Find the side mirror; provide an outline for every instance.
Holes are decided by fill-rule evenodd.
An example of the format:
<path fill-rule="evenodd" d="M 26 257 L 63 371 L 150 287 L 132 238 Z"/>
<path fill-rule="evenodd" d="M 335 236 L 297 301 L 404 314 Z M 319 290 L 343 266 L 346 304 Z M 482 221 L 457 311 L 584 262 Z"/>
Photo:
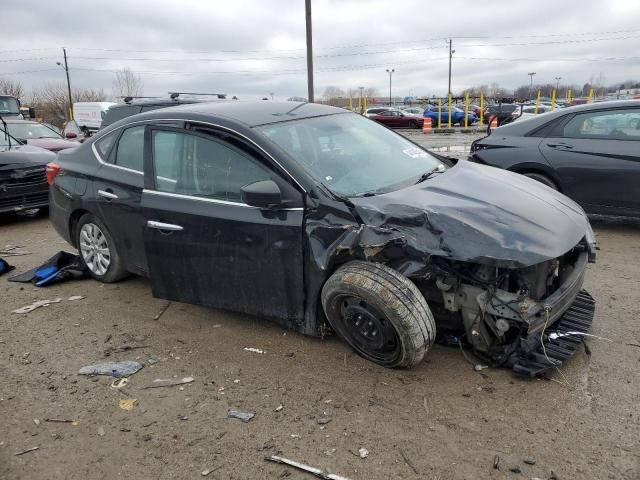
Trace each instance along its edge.
<path fill-rule="evenodd" d="M 280 189 L 276 183 L 272 180 L 265 180 L 263 181 L 259 181 L 248 184 L 241 188 L 241 200 L 248 205 L 260 208 L 272 208 L 282 204 L 282 198 Z"/>
<path fill-rule="evenodd" d="M 65 138 L 69 139 L 73 139 L 77 138 L 77 134 L 73 132 L 69 132 L 65 133 Z"/>

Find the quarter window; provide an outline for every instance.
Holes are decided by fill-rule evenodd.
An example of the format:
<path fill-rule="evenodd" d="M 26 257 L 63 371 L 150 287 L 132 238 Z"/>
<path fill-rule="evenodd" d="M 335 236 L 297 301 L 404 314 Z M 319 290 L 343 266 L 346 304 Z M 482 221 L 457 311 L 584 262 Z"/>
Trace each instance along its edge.
<path fill-rule="evenodd" d="M 97 140 L 95 145 L 98 152 L 103 160 L 106 160 L 109 152 L 114 141 L 116 137 L 116 131 L 108 134 Z"/>
<path fill-rule="evenodd" d="M 152 132 L 153 161 L 156 187 L 157 191 L 209 198 L 241 203 L 241 188 L 247 184 L 271 178 L 269 170 L 236 148 L 217 139 L 173 131 L 157 130 Z"/>
<path fill-rule="evenodd" d="M 620 110 L 591 112 L 582 114 L 575 115 L 563 128 L 562 136 L 569 138 L 620 140 L 640 141 L 640 109 L 618 109 Z"/>
<path fill-rule="evenodd" d="M 118 143 L 115 160 L 115 164 L 119 166 L 142 172 L 143 167 L 144 134 L 145 126 L 136 126 L 125 130 L 122 134 Z"/>

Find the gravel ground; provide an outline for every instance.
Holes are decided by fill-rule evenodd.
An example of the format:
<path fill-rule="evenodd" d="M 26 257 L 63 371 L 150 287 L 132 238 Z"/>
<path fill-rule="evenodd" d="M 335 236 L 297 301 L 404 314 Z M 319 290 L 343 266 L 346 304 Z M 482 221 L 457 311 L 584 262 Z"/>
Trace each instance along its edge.
<path fill-rule="evenodd" d="M 0 479 L 197 479 L 207 470 L 213 479 L 312 478 L 307 474 L 263 460 L 274 453 L 354 479 L 420 478 L 425 479 L 640 479 L 640 386 L 639 280 L 640 222 L 596 220 L 594 226 L 601 248 L 597 264 L 589 266 L 586 287 L 598 301 L 593 333 L 611 340 L 590 340 L 591 357 L 581 349 L 552 380 L 521 380 L 505 370 L 474 371 L 457 349 L 436 346 L 421 366 L 408 372 L 382 369 L 357 357 L 338 339 L 319 340 L 296 335 L 262 320 L 173 302 L 157 320 L 167 303 L 151 297 L 149 281 L 135 277 L 117 284 L 104 285 L 91 280 L 73 281 L 41 289 L 0 280 L 0 462 Z M 19 273 L 37 265 L 61 249 L 69 249 L 44 218 L 0 218 L 0 245 L 22 245 L 31 255 L 9 258 Z M 79 367 L 106 360 L 138 360 L 146 365 L 122 390 L 111 388 L 111 378 L 78 376 Z M 179 387 L 145 389 L 154 379 L 193 376 L 194 382 Z M 10 312 L 37 300 L 62 298 L 60 302 L 21 316 Z M 225 418 L 229 408 L 256 413 L 249 423 Z M 137 399 L 130 412 L 119 407 L 122 399 Z M 245 352 L 244 347 L 260 348 L 264 353 Z M 119 353 L 112 349 L 126 346 L 135 348 Z M 361 447 L 369 450 L 366 458 L 359 457 Z M 68 301 L 73 294 L 85 299 Z M 492 468 L 497 455 L 500 469 Z M 15 455 L 36 446 L 37 450 Z"/>

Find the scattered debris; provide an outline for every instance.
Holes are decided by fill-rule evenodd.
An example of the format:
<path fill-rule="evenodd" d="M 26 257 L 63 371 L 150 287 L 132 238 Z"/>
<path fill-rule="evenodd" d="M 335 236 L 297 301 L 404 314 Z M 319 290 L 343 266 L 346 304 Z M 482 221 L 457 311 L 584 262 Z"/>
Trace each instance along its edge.
<path fill-rule="evenodd" d="M 102 437 L 105 436 L 105 429 L 101 426 L 100 426 L 97 431 L 97 434 Z"/>
<path fill-rule="evenodd" d="M 154 356 L 151 356 L 146 360 L 149 365 L 153 365 L 159 362 L 160 360 L 159 358 Z"/>
<path fill-rule="evenodd" d="M 487 365 L 477 364 L 474 365 L 474 370 L 478 372 L 482 371 L 482 370 L 490 368 Z"/>
<path fill-rule="evenodd" d="M 12 313 L 20 314 L 24 314 L 29 313 L 38 308 L 44 307 L 48 306 L 52 304 L 61 302 L 63 300 L 60 298 L 55 298 L 57 299 L 45 300 L 37 301 L 31 304 L 12 311 Z"/>
<path fill-rule="evenodd" d="M 9 246 L 9 245 L 4 248 L 0 250 L 0 255 L 9 256 L 20 256 L 29 255 L 32 253 L 27 251 L 21 250 L 23 247 L 17 246 Z M 3 272 L 0 269 L 0 274 L 5 273 L 10 270 Z"/>
<path fill-rule="evenodd" d="M 11 265 L 5 260 L 0 257 L 0 275 L 2 275 L 11 271 L 15 269 L 15 267 Z"/>
<path fill-rule="evenodd" d="M 246 351 L 260 354 L 264 354 L 265 352 L 264 350 L 256 348 L 250 347 L 244 347 L 244 349 L 242 350 Z"/>
<path fill-rule="evenodd" d="M 80 279 L 88 277 L 88 269 L 79 256 L 64 251 L 60 251 L 41 265 L 21 274 L 15 275 L 9 278 L 9 282 L 32 283 L 39 287 L 49 285 L 52 283 L 62 281 L 69 279 Z"/>
<path fill-rule="evenodd" d="M 625 345 L 630 346 L 636 347 L 640 348 L 640 344 L 632 343 L 628 343 Z"/>
<path fill-rule="evenodd" d="M 233 382 L 234 384 L 238 384 L 240 383 L 240 379 L 235 379 Z"/>
<path fill-rule="evenodd" d="M 128 411 L 132 410 L 137 401 L 137 399 L 121 399 L 119 402 L 119 407 L 124 410 Z"/>
<path fill-rule="evenodd" d="M 129 381 L 127 378 L 120 378 L 116 380 L 114 380 L 111 384 L 111 388 L 117 389 L 121 389 L 128 385 Z"/>
<path fill-rule="evenodd" d="M 274 448 L 275 444 L 273 438 L 270 439 L 259 444 L 258 443 L 257 450 L 259 451 L 263 451 L 265 450 Z"/>
<path fill-rule="evenodd" d="M 172 302 L 169 301 L 164 305 L 158 314 L 154 316 L 153 320 L 159 320 L 164 314 L 170 306 Z"/>
<path fill-rule="evenodd" d="M 155 379 L 151 385 L 144 387 L 142 387 L 146 389 L 153 388 L 167 387 L 181 385 L 194 382 L 194 377 L 185 377 L 178 379 Z"/>
<path fill-rule="evenodd" d="M 358 450 L 358 453 L 361 459 L 364 459 L 368 457 L 369 455 L 369 450 L 363 447 Z"/>
<path fill-rule="evenodd" d="M 14 454 L 14 456 L 18 456 L 35 451 L 39 449 L 39 446 L 35 446 L 22 451 L 20 451 Z"/>
<path fill-rule="evenodd" d="M 120 346 L 112 346 L 108 347 L 103 351 L 104 355 L 108 357 L 113 353 L 120 353 L 137 349 L 149 348 L 151 346 L 147 345 L 134 346 L 128 345 L 124 345 Z"/>
<path fill-rule="evenodd" d="M 77 422 L 73 420 L 67 419 L 61 419 L 49 418 L 45 418 L 44 421 L 50 423 L 69 423 L 77 425 Z"/>
<path fill-rule="evenodd" d="M 517 473 L 517 474 L 521 473 L 521 469 L 517 466 L 513 467 L 512 466 L 509 470 L 513 473 Z"/>
<path fill-rule="evenodd" d="M 548 335 L 548 338 L 555 340 L 562 337 L 569 336 L 585 336 L 599 339 L 607 341 L 612 342 L 612 340 L 607 338 L 583 332 L 575 331 L 570 331 L 568 332 L 553 332 Z"/>
<path fill-rule="evenodd" d="M 532 459 L 523 459 L 523 462 L 528 465 L 535 465 L 536 463 L 536 461 Z"/>
<path fill-rule="evenodd" d="M 212 473 L 222 468 L 222 466 L 218 466 L 213 469 L 206 469 L 201 472 L 201 476 L 207 476 Z"/>
<path fill-rule="evenodd" d="M 40 420 L 38 419 L 33 419 L 34 424 L 37 426 L 41 425 L 40 424 Z"/>
<path fill-rule="evenodd" d="M 109 343 L 112 338 L 112 334 L 108 334 L 105 339 L 104 342 L 105 343 Z"/>
<path fill-rule="evenodd" d="M 117 378 L 128 377 L 143 368 L 143 365 L 135 361 L 122 361 L 118 362 L 106 362 L 82 367 L 78 373 L 81 375 L 105 375 L 112 376 Z"/>
<path fill-rule="evenodd" d="M 289 465 L 290 466 L 310 473 L 320 478 L 327 480 L 347 480 L 349 478 L 338 475 L 329 473 L 317 468 L 299 462 L 274 455 L 270 455 L 272 456 L 266 457 L 266 460 L 281 464 Z"/>
<path fill-rule="evenodd" d="M 75 296 L 71 296 L 67 299 L 70 301 L 76 301 L 81 300 L 87 297 L 80 295 L 73 295 Z"/>
<path fill-rule="evenodd" d="M 317 419 L 317 423 L 320 425 L 325 425 L 331 422 L 332 420 L 333 419 L 325 414 L 324 414 Z"/>
<path fill-rule="evenodd" d="M 284 408 L 282 404 L 280 404 L 277 408 L 276 406 L 275 412 L 279 412 L 283 410 L 283 408 Z"/>
<path fill-rule="evenodd" d="M 229 410 L 227 414 L 227 418 L 233 418 L 240 419 L 242 422 L 247 423 L 255 416 L 255 413 L 251 412 L 244 412 L 236 410 Z"/>
<path fill-rule="evenodd" d="M 403 449 L 400 449 L 400 453 L 406 463 L 416 475 L 419 475 L 419 471 L 408 457 L 406 453 L 405 453 Z"/>
<path fill-rule="evenodd" d="M 496 454 L 494 458 L 493 467 L 495 469 L 499 469 L 499 465 L 500 459 L 499 455 Z"/>

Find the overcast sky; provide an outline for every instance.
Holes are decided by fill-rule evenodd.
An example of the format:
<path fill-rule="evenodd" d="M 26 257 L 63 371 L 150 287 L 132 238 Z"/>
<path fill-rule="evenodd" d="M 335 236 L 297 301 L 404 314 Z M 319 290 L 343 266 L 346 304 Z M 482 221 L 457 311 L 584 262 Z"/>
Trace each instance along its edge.
<path fill-rule="evenodd" d="M 447 88 L 448 50 L 446 38 L 453 37 L 454 54 L 452 88 L 454 94 L 466 87 L 496 82 L 510 89 L 529 82 L 528 72 L 536 72 L 535 83 L 554 82 L 554 77 L 561 76 L 562 82 L 580 84 L 604 74 L 606 85 L 640 76 L 640 0 L 488 0 L 448 1 L 407 0 L 312 0 L 316 97 L 330 84 L 346 90 L 360 86 L 377 88 L 382 95 L 388 92 L 387 68 L 394 68 L 393 91 L 397 96 L 445 94 Z M 0 77 L 21 80 L 26 87 L 64 80 L 64 71 L 54 63 L 62 60 L 61 46 L 67 47 L 72 86 L 111 89 L 114 71 L 127 66 L 142 76 L 145 95 L 164 95 L 170 90 L 226 93 L 244 98 L 255 98 L 274 93 L 277 100 L 306 93 L 304 0 L 146 0 L 75 1 L 1 0 Z"/>

